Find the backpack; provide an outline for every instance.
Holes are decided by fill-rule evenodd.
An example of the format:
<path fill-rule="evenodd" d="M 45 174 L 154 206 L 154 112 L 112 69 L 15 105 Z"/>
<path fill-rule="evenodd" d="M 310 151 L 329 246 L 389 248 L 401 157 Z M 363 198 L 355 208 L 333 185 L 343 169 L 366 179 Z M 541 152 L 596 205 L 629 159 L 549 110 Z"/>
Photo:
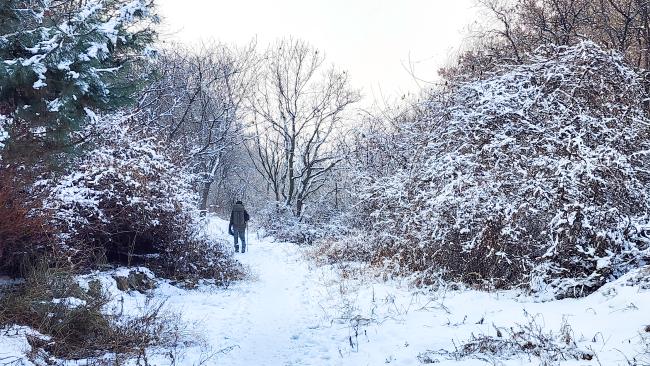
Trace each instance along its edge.
<path fill-rule="evenodd" d="M 233 208 L 232 215 L 232 224 L 234 227 L 241 228 L 245 227 L 247 222 L 249 218 L 248 214 L 242 206 L 236 206 Z"/>

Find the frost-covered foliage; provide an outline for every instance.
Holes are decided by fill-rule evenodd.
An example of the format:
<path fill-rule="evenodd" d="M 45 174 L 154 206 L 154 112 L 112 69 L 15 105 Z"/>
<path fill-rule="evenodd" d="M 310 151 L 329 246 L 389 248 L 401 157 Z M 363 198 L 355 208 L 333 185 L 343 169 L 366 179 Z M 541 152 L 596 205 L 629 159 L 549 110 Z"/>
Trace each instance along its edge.
<path fill-rule="evenodd" d="M 279 202 L 271 201 L 266 204 L 256 215 L 256 221 L 264 230 L 266 234 L 273 236 L 276 240 L 291 242 L 301 244 L 313 244 L 322 239 L 327 239 L 327 241 L 343 237 L 350 233 L 350 228 L 341 221 L 346 221 L 347 217 L 344 213 L 340 213 L 332 211 L 324 204 L 316 207 L 308 206 L 301 217 L 296 217 L 291 208 Z"/>
<path fill-rule="evenodd" d="M 318 229 L 304 222 L 293 214 L 292 209 L 289 207 L 277 202 L 270 202 L 258 212 L 258 224 L 264 228 L 265 233 L 272 236 L 277 240 L 298 243 L 309 243 L 314 240 L 314 236 L 318 237 Z"/>
<path fill-rule="evenodd" d="M 471 283 L 490 283 L 497 287 L 526 286 L 534 291 L 551 293 L 557 296 L 583 296 L 649 258 L 650 175 L 647 170 L 650 163 L 650 121 L 644 113 L 645 92 L 639 74 L 625 64 L 619 55 L 603 50 L 590 41 L 570 47 L 545 47 L 538 50 L 525 65 L 505 67 L 485 79 L 460 85 L 447 93 L 439 93 L 425 105 L 431 112 L 403 126 L 405 130 L 426 131 L 417 145 L 408 148 L 415 155 L 392 175 L 364 177 L 373 185 L 363 190 L 362 199 L 369 222 L 373 222 L 378 245 L 374 250 L 377 262 L 388 259 L 406 271 L 444 271 L 448 277 Z M 412 144 L 412 136 L 397 142 Z"/>
<path fill-rule="evenodd" d="M 61 248 L 74 263 L 81 262 L 82 267 L 105 259 L 111 262 L 129 263 L 151 259 L 152 269 L 161 269 L 167 277 L 182 278 L 201 273 L 219 277 L 229 274 L 212 272 L 229 271 L 232 261 L 220 244 L 213 241 L 201 232 L 204 223 L 200 220 L 196 206 L 196 196 L 191 187 L 191 176 L 176 166 L 168 155 L 161 153 L 162 147 L 158 140 L 141 136 L 117 120 L 102 123 L 101 134 L 94 142 L 95 147 L 79 160 L 77 166 L 64 176 L 53 181 L 40 183 L 48 186 L 49 194 L 45 207 L 53 213 L 56 226 L 60 228 Z"/>
<path fill-rule="evenodd" d="M 149 24 L 156 21 L 151 0 L 95 0 L 80 2 L 56 0 L 7 0 L 0 3 L 0 76 L 0 115 L 7 115 L 14 118 L 17 124 L 27 124 L 27 130 L 31 129 L 35 138 L 47 137 L 51 141 L 59 141 L 84 122 L 92 121 L 100 111 L 110 110 L 132 102 L 133 94 L 141 84 L 146 75 L 132 73 L 133 66 L 143 59 L 155 34 Z"/>
<path fill-rule="evenodd" d="M 45 206 L 52 211 L 59 225 L 63 227 L 61 240 L 75 248 L 80 242 L 93 248 L 105 248 L 110 255 L 127 255 L 129 247 L 123 247 L 135 240 L 144 248 L 171 240 L 170 235 L 183 235 L 169 228 L 180 229 L 191 220 L 191 214 L 194 207 L 194 197 L 191 192 L 189 179 L 172 164 L 168 156 L 158 153 L 158 142 L 153 139 L 141 138 L 119 123 L 109 122 L 104 125 L 96 147 L 87 153 L 70 173 L 56 180 Z"/>

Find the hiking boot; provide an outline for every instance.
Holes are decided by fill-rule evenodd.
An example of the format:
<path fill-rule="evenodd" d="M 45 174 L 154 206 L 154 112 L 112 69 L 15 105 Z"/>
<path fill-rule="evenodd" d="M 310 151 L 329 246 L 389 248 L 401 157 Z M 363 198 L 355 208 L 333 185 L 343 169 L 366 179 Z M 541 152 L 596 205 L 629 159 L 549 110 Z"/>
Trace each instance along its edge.
<path fill-rule="evenodd" d="M 235 252 L 238 253 L 239 251 L 239 247 L 237 244 L 235 247 Z M 242 251 L 243 253 L 243 250 Z"/>

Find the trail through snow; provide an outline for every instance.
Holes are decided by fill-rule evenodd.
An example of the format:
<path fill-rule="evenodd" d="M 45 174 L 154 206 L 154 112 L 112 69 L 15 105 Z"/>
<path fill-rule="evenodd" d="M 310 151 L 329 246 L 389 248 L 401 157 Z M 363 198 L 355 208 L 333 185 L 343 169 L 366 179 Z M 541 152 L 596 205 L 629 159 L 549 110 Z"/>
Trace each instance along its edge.
<path fill-rule="evenodd" d="M 558 333 L 563 324 L 571 326 L 572 337 L 581 349 L 593 350 L 598 356 L 590 362 L 585 360 L 557 361 L 563 365 L 627 365 L 626 358 L 638 355 L 647 339 L 642 333 L 645 325 L 650 322 L 650 290 L 626 284 L 629 279 L 624 277 L 586 298 L 541 302 L 519 298 L 515 292 L 488 293 L 471 290 L 446 290 L 430 293 L 413 289 L 395 280 L 383 282 L 344 272 L 332 266 L 317 266 L 303 256 L 304 250 L 292 243 L 278 243 L 251 234 L 248 253 L 237 254 L 237 258 L 250 268 L 253 278 L 215 292 L 188 291 L 178 290 L 177 295 L 169 298 L 169 305 L 182 313 L 185 320 L 199 323 L 202 333 L 217 353 L 207 364 L 234 366 L 253 365 L 343 365 L 356 366 L 388 364 L 401 365 L 421 365 L 418 355 L 429 350 L 453 350 L 474 335 L 495 335 L 497 326 L 505 329 L 534 320 L 544 331 Z M 451 360 L 441 356 L 434 359 L 440 365 L 484 365 L 488 364 L 519 365 L 539 364 L 539 360 L 523 355 L 508 360 L 488 355 L 478 359 Z M 210 227 L 213 235 L 228 239 L 226 222 L 214 218 Z"/>
<path fill-rule="evenodd" d="M 211 343 L 215 351 L 222 350 L 213 358 L 216 365 L 287 365 L 320 364 L 314 360 L 328 360 L 330 351 L 311 339 L 310 334 L 316 331 L 324 314 L 315 301 L 313 286 L 317 282 L 294 244 L 275 243 L 267 239 L 259 239 L 256 233 L 250 233 L 247 253 L 237 253 L 237 259 L 250 268 L 252 280 L 239 282 L 227 289 L 214 292 L 179 293 L 169 298 L 168 303 L 172 308 L 182 312 L 186 319 L 201 325 L 204 335 Z M 227 223 L 219 220 L 210 229 L 216 236 L 227 237 Z M 191 312 L 186 311 L 191 303 Z"/>
<path fill-rule="evenodd" d="M 497 327 L 505 333 L 512 327 L 529 324 L 531 320 L 546 334 L 569 328 L 570 339 L 581 349 L 595 353 L 593 360 L 552 360 L 544 364 L 538 357 L 523 354 L 507 355 L 480 354 L 470 358 L 455 358 L 433 353 L 428 361 L 444 366 L 495 365 L 629 365 L 628 359 L 639 365 L 650 365 L 650 293 L 650 267 L 640 268 L 607 285 L 588 297 L 545 302 L 524 298 L 514 291 L 485 292 L 442 288 L 431 292 L 409 288 L 406 281 L 391 280 L 384 282 L 366 275 L 368 269 L 356 263 L 339 266 L 317 265 L 304 256 L 305 250 L 294 244 L 274 242 L 251 233 L 248 253 L 235 255 L 250 269 L 251 278 L 238 282 L 227 288 L 204 286 L 191 290 L 176 287 L 163 279 L 151 293 L 120 292 L 112 275 L 130 270 L 124 268 L 79 276 L 80 284 L 98 278 L 104 289 L 114 295 L 113 308 L 131 314 L 137 314 L 153 302 L 166 301 L 167 308 L 188 324 L 188 333 L 197 340 L 176 353 L 171 350 L 151 350 L 148 361 L 150 365 L 281 366 L 331 365 L 342 366 L 373 366 L 385 364 L 405 366 L 421 365 L 418 355 L 431 351 L 462 349 L 462 345 L 474 336 L 486 335 L 497 338 Z M 34 365 L 26 357 L 30 349 L 26 336 L 32 331 L 25 327 L 10 327 L 0 331 L 0 359 L 10 359 L 17 364 Z M 208 229 L 212 235 L 229 240 L 226 221 L 212 218 Z M 65 365 L 83 365 L 83 362 L 66 362 Z M 170 360 L 170 354 L 174 354 L 175 363 Z"/>

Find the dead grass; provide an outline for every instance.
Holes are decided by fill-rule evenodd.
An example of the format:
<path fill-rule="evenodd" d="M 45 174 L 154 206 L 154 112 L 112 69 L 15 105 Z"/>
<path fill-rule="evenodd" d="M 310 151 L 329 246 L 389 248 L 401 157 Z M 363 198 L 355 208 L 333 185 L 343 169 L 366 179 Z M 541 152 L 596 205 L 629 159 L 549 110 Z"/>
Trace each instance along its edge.
<path fill-rule="evenodd" d="M 363 235 L 354 235 L 349 237 L 339 238 L 326 238 L 317 240 L 314 246 L 309 249 L 309 256 L 318 263 L 323 264 L 333 264 L 345 262 L 362 262 L 369 263 L 373 255 L 365 243 L 369 239 Z"/>
<path fill-rule="evenodd" d="M 571 360 L 586 361 L 592 360 L 596 355 L 591 351 L 582 349 L 576 344 L 572 329 L 565 319 L 558 332 L 548 331 L 543 328 L 534 316 L 528 315 L 528 322 L 524 324 L 518 324 L 513 327 L 495 327 L 496 335 L 474 335 L 468 340 L 459 345 L 454 344 L 454 350 L 447 350 L 429 351 L 422 353 L 417 358 L 424 364 L 437 363 L 442 359 L 459 361 L 470 359 L 476 359 L 495 364 L 500 364 L 500 360 L 526 357 L 532 362 L 533 358 L 538 360 L 537 364 L 544 366 L 556 365 L 561 361 Z"/>
<path fill-rule="evenodd" d="M 29 341 L 34 349 L 33 356 L 43 353 L 59 359 L 85 359 L 98 357 L 107 353 L 128 357 L 144 357 L 149 347 L 166 345 L 171 346 L 181 339 L 182 327 L 177 318 L 165 313 L 162 303 L 152 304 L 139 316 L 117 315 L 107 315 L 102 308 L 111 301 L 97 281 L 92 283 L 88 291 L 84 291 L 67 271 L 42 265 L 29 271 L 24 282 L 4 292 L 0 302 L 0 325 L 25 325 L 51 338 L 30 337 Z"/>

